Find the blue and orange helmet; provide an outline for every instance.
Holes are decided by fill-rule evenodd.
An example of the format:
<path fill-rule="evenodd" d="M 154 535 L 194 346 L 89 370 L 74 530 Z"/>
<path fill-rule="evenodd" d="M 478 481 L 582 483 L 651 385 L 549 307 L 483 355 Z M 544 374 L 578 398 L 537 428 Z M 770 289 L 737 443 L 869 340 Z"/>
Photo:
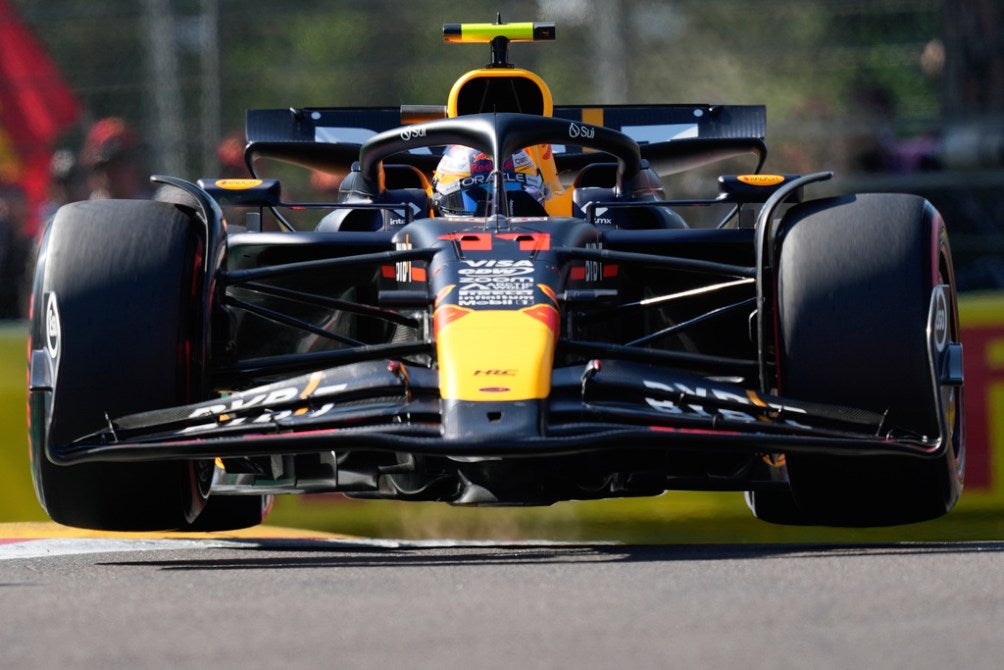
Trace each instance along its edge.
<path fill-rule="evenodd" d="M 432 183 L 433 194 L 432 199 L 434 209 L 440 216 L 484 216 L 493 199 L 496 180 L 494 162 L 487 154 L 468 147 L 453 145 L 446 150 L 434 173 Z M 522 192 L 543 206 L 549 190 L 540 170 L 529 151 L 521 150 L 506 159 L 502 167 L 503 184 L 507 192 Z"/>

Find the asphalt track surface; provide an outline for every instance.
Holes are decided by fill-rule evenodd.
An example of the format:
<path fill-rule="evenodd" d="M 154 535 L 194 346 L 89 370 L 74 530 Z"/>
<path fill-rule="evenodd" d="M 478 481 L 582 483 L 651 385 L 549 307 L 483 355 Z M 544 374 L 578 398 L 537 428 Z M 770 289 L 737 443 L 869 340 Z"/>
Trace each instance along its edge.
<path fill-rule="evenodd" d="M 0 526 L 0 668 L 313 668 L 983 668 L 1001 668 L 1004 655 L 1004 542 L 821 546 L 761 545 L 633 546 L 545 543 L 396 542 L 313 536 L 265 528 L 244 536 L 205 536 L 188 539 L 154 537 L 57 537 Z"/>

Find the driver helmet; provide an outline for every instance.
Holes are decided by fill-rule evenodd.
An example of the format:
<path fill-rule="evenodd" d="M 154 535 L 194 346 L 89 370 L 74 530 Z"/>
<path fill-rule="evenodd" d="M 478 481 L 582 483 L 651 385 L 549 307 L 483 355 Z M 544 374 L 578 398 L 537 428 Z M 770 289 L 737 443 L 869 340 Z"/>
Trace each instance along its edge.
<path fill-rule="evenodd" d="M 452 145 L 447 149 L 434 172 L 432 184 L 433 193 L 432 202 L 436 213 L 441 216 L 484 216 L 493 197 L 494 185 L 492 174 L 494 167 L 491 157 L 483 152 L 459 145 Z M 524 149 L 507 158 L 502 169 L 506 192 L 522 192 L 543 206 L 547 189 L 538 167 L 528 151 Z"/>

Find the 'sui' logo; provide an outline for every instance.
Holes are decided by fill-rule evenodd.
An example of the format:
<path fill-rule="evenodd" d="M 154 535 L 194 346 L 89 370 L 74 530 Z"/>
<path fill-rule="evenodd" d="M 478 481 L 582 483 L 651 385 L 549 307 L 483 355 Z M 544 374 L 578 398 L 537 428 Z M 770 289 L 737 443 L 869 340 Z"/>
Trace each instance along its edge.
<path fill-rule="evenodd" d="M 584 125 L 573 124 L 569 125 L 569 137 L 575 139 L 581 137 L 587 139 L 593 139 L 595 136 L 595 129 Z"/>
<path fill-rule="evenodd" d="M 405 128 L 399 134 L 402 141 L 409 141 L 413 139 L 426 136 L 426 128 Z"/>

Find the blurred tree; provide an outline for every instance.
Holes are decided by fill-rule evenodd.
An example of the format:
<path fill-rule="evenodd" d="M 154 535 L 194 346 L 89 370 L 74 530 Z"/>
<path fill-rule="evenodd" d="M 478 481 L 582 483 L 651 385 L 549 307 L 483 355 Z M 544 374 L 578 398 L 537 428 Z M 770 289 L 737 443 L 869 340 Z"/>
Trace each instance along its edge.
<path fill-rule="evenodd" d="M 244 108 L 298 105 L 386 105 L 443 102 L 456 76 L 489 60 L 486 46 L 445 46 L 438 33 L 443 21 L 492 21 L 500 9 L 504 20 L 556 20 L 559 40 L 554 44 L 515 44 L 510 54 L 514 63 L 539 72 L 551 86 L 557 102 L 569 104 L 605 101 L 648 103 L 675 101 L 762 103 L 769 105 L 771 133 L 833 158 L 841 153 L 832 149 L 834 135 L 872 121 L 860 99 L 860 91 L 885 89 L 895 116 L 891 130 L 931 125 L 939 116 L 938 88 L 919 66 L 924 46 L 940 37 L 940 0 L 777 0 L 763 4 L 732 0 L 621 0 L 602 11 L 586 0 L 472 0 L 461 5 L 446 0 L 406 3 L 393 1 L 301 0 L 294 4 L 252 0 L 161 0 L 169 5 L 174 23 L 189 156 L 205 155 L 203 127 L 221 127 L 222 133 L 242 127 Z M 10 0 L 44 39 L 93 118 L 115 114 L 129 118 L 148 131 L 154 117 L 148 64 L 150 39 L 143 26 L 142 4 L 129 0 L 48 0 Z M 220 118 L 215 125 L 200 121 L 206 87 L 195 36 L 206 2 L 214 3 L 218 19 Z M 990 0 L 980 0 L 971 6 L 998 5 Z"/>

